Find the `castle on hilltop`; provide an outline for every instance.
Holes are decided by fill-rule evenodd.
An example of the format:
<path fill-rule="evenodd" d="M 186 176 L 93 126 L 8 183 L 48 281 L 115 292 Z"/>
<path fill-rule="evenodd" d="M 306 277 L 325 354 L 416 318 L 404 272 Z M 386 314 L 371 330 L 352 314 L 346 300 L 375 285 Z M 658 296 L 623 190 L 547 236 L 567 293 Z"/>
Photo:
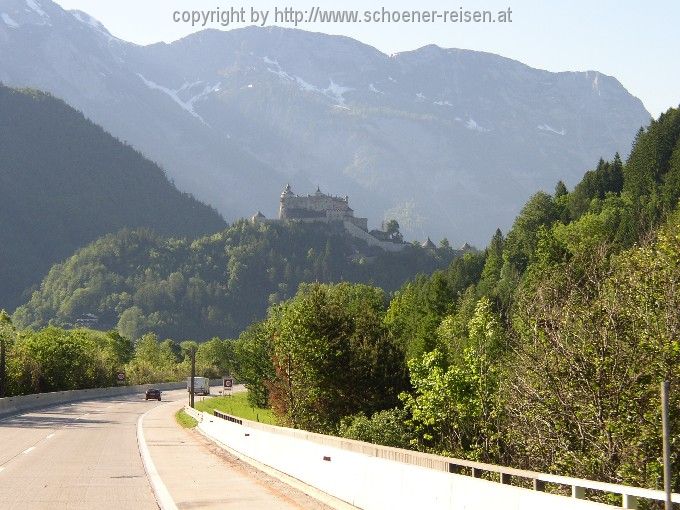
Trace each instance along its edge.
<path fill-rule="evenodd" d="M 361 218 L 355 217 L 353 209 L 349 207 L 349 196 L 341 197 L 323 194 L 318 187 L 314 194 L 304 196 L 294 194 L 289 184 L 281 194 L 279 213 L 279 220 L 294 219 L 322 219 L 331 220 L 348 221 L 365 231 L 368 231 L 367 218 Z"/>
<path fill-rule="evenodd" d="M 318 188 L 313 195 L 296 195 L 288 184 L 280 195 L 279 216 L 277 220 L 268 219 L 259 211 L 252 218 L 253 223 L 270 223 L 282 221 L 319 222 L 329 223 L 334 222 L 341 222 L 347 232 L 357 238 L 364 240 L 370 246 L 377 246 L 386 251 L 400 251 L 407 245 L 402 242 L 397 242 L 376 236 L 377 231 L 368 231 L 368 218 L 355 217 L 353 209 L 349 205 L 349 197 L 339 197 L 325 194 Z"/>

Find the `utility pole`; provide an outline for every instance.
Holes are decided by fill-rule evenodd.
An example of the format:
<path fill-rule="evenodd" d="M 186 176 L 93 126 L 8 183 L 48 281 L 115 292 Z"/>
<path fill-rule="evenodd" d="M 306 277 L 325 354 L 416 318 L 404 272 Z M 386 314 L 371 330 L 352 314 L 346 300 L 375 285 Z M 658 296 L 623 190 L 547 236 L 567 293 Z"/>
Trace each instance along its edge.
<path fill-rule="evenodd" d="M 5 343 L 6 341 L 3 333 L 0 330 L 0 398 L 4 398 L 6 393 L 6 347 Z"/>
<path fill-rule="evenodd" d="M 191 368 L 190 391 L 190 407 L 194 409 L 194 387 L 195 371 L 195 367 L 196 349 L 193 345 L 190 352 L 191 358 Z"/>
<path fill-rule="evenodd" d="M 662 414 L 662 429 L 663 451 L 664 477 L 665 505 L 665 510 L 672 510 L 671 491 L 671 467 L 670 444 L 669 400 L 669 393 L 670 385 L 669 381 L 662 381 L 661 386 Z"/>

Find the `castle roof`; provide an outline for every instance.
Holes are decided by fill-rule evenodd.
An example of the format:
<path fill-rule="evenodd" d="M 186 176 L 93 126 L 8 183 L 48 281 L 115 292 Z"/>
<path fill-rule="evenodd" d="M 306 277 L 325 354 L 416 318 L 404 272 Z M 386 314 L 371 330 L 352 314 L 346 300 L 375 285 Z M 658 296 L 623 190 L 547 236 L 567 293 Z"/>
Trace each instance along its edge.
<path fill-rule="evenodd" d="M 294 194 L 289 183 L 288 183 L 281 194 L 282 198 L 284 196 L 292 195 Z"/>
<path fill-rule="evenodd" d="M 428 236 L 427 239 L 427 240 L 421 243 L 421 245 L 423 248 L 430 249 L 436 249 L 436 246 Z"/>
<path fill-rule="evenodd" d="M 262 214 L 261 211 L 258 210 L 256 214 L 251 217 L 251 221 L 255 222 L 266 219 L 265 215 Z"/>

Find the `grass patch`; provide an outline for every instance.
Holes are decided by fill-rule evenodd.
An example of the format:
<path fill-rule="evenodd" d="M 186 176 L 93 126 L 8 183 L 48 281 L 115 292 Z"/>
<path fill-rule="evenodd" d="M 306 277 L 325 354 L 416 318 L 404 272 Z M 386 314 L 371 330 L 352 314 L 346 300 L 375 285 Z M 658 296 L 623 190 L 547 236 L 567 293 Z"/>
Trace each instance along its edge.
<path fill-rule="evenodd" d="M 198 424 L 197 420 L 188 414 L 182 409 L 181 409 L 175 414 L 175 418 L 178 424 L 184 428 L 193 428 Z"/>
<path fill-rule="evenodd" d="M 257 408 L 251 406 L 247 399 L 247 392 L 241 392 L 228 396 L 206 398 L 203 400 L 195 402 L 195 408 L 200 411 L 212 413 L 214 409 L 234 416 L 253 421 L 275 425 L 276 421 L 273 412 L 269 409 Z"/>

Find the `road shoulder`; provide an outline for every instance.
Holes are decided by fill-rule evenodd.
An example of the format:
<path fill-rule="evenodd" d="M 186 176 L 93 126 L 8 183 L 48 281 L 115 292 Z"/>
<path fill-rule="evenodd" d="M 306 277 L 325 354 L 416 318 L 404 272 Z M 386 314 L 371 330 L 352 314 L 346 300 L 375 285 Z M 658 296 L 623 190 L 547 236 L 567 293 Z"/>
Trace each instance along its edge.
<path fill-rule="evenodd" d="M 196 431 L 182 428 L 176 423 L 174 415 L 186 403 L 182 400 L 155 407 L 140 420 L 149 454 L 158 475 L 167 489 L 177 508 L 264 509 L 292 509 L 329 510 L 327 506 L 298 490 L 260 471 L 230 454 Z"/>

